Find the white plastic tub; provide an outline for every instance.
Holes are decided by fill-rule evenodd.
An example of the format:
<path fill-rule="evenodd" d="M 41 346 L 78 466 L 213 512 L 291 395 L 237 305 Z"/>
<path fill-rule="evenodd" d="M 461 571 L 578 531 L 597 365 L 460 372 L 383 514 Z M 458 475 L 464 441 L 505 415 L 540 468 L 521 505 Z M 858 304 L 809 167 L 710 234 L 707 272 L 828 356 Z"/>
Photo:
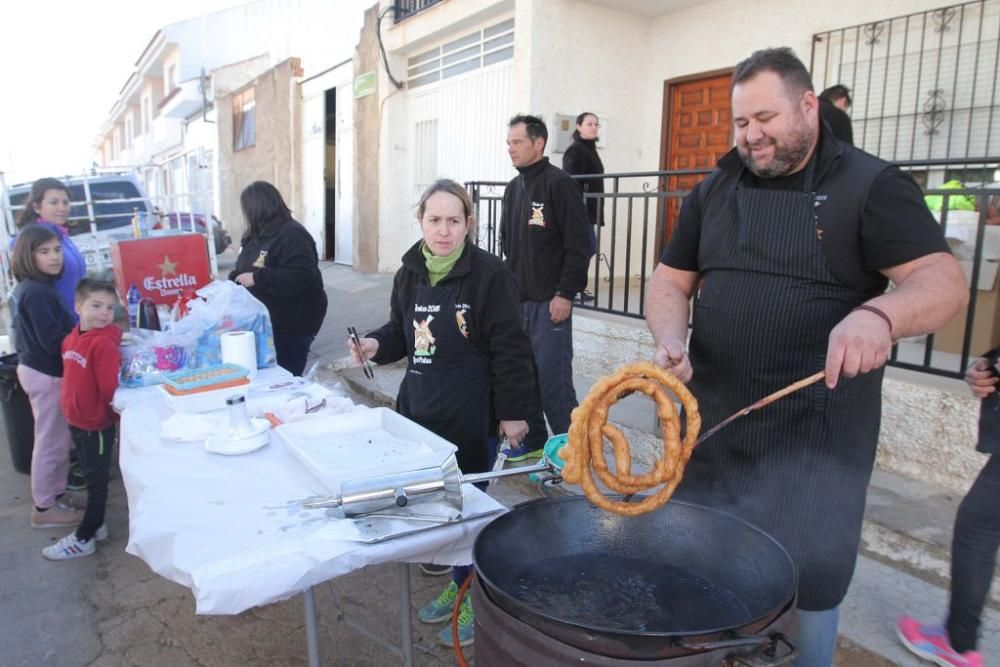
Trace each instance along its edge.
<path fill-rule="evenodd" d="M 340 493 L 341 481 L 403 472 L 440 465 L 448 456 L 456 451 L 456 446 L 408 419 L 386 408 L 374 408 L 318 419 L 284 424 L 274 429 L 294 455 L 335 494 Z"/>

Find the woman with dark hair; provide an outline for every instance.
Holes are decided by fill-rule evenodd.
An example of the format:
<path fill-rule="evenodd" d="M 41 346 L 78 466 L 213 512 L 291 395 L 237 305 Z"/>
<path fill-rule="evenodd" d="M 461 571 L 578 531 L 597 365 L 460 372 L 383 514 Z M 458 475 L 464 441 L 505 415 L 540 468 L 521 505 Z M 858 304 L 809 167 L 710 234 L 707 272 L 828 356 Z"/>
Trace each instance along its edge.
<path fill-rule="evenodd" d="M 41 178 L 33 183 L 28 200 L 17 222 L 18 229 L 24 229 L 27 225 L 37 224 L 47 228 L 57 234 L 60 240 L 63 258 L 63 272 L 54 285 L 70 313 L 75 313 L 75 299 L 74 292 L 78 281 L 86 275 L 86 263 L 82 255 L 70 238 L 66 227 L 70 212 L 70 193 L 66 185 L 54 178 Z M 16 236 L 11 242 L 11 249 L 16 241 Z"/>
<path fill-rule="evenodd" d="M 293 218 L 279 191 L 269 182 L 256 181 L 245 188 L 240 197 L 242 211 L 247 222 L 247 230 L 242 239 L 242 248 L 229 278 L 246 288 L 267 307 L 271 319 L 278 365 L 296 375 L 301 375 L 305 368 L 310 346 L 321 326 L 327 309 L 327 300 L 319 267 L 315 241 L 304 227 Z"/>
<path fill-rule="evenodd" d="M 600 125 L 598 117 L 590 112 L 583 112 L 576 117 L 576 129 L 573 134 L 574 143 L 566 150 L 563 159 L 563 170 L 572 175 L 589 176 L 604 174 L 604 167 L 596 147 Z M 603 200 L 599 198 L 586 198 L 585 202 L 591 222 L 590 232 L 591 238 L 591 257 L 597 252 L 596 225 L 603 225 Z M 603 178 L 584 178 L 578 180 L 585 193 L 604 193 Z"/>

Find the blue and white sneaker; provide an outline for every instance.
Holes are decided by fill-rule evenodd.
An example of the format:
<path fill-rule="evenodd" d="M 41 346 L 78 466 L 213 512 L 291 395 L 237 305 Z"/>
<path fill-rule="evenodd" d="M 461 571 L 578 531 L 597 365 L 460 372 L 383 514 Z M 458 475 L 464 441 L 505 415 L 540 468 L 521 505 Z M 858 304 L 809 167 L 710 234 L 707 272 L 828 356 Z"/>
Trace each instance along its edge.
<path fill-rule="evenodd" d="M 106 525 L 102 524 L 91 539 L 84 541 L 77 539 L 75 531 L 64 537 L 54 544 L 42 549 L 42 554 L 46 559 L 56 561 L 80 558 L 94 554 L 96 550 L 96 542 L 107 540 L 109 535 Z"/>
<path fill-rule="evenodd" d="M 466 596 L 463 601 L 459 609 L 458 624 L 458 633 L 459 645 L 463 647 L 471 645 L 474 641 L 474 617 L 472 605 L 471 596 Z M 438 640 L 439 644 L 449 647 L 454 647 L 452 628 L 452 624 L 449 622 L 445 628 L 438 634 Z"/>

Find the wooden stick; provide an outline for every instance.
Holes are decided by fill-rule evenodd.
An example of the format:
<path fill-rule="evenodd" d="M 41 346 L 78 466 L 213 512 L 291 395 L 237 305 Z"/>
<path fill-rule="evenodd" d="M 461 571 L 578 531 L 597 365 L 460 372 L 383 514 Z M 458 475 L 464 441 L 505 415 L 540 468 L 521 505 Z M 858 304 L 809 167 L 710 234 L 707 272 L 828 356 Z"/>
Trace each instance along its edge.
<path fill-rule="evenodd" d="M 813 384 L 825 378 L 825 371 L 821 371 L 815 374 L 791 384 L 786 387 L 775 392 L 738 411 L 699 436 L 695 444 L 699 444 L 723 428 L 736 419 L 765 406 L 781 398 Z"/>

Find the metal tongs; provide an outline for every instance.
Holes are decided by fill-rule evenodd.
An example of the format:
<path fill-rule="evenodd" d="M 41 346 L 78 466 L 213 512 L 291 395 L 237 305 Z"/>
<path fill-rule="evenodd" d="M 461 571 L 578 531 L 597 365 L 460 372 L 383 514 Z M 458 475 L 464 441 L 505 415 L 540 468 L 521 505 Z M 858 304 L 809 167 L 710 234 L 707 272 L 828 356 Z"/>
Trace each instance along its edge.
<path fill-rule="evenodd" d="M 365 376 L 369 381 L 374 381 L 374 375 L 372 367 L 369 361 L 364 355 L 361 345 L 360 339 L 356 329 L 352 326 L 347 326 L 347 330 L 349 334 L 350 338 L 362 360 L 362 368 Z"/>

